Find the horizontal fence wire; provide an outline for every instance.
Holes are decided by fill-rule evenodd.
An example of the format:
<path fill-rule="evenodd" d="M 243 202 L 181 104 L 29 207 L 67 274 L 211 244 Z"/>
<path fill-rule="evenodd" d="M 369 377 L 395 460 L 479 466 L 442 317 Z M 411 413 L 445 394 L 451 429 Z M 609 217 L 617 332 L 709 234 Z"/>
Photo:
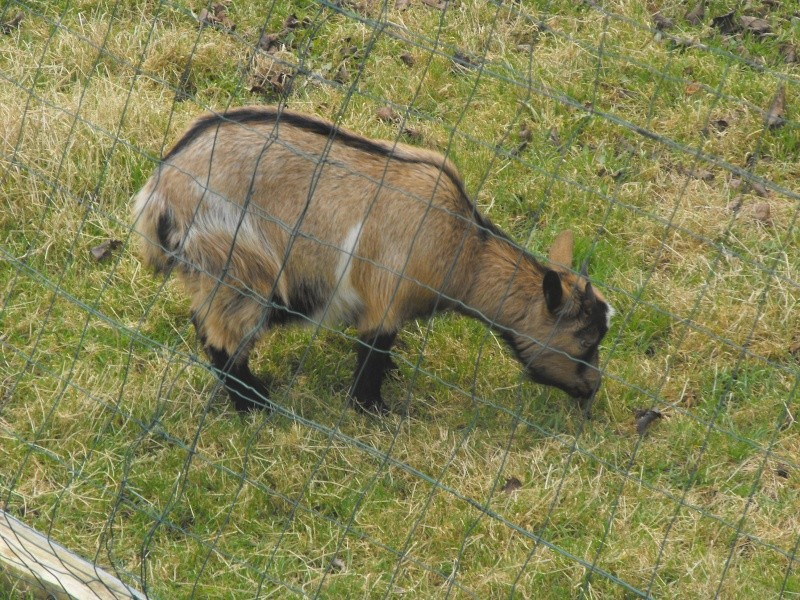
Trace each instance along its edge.
<path fill-rule="evenodd" d="M 2 307 L 0 311 L 0 508 L 151 598 L 356 597 L 793 597 L 800 593 L 797 571 L 800 457 L 796 404 L 800 371 L 798 128 L 800 14 L 790 4 L 726 2 L 642 4 L 408 0 L 159 2 L 7 0 L 0 8 L 2 144 Z M 567 311 L 552 316 L 553 329 L 540 336 L 500 321 L 502 309 L 521 302 L 511 280 L 495 277 L 496 312 L 472 305 L 456 286 L 456 265 L 441 273 L 440 287 L 419 279 L 413 251 L 392 265 L 363 248 L 361 226 L 350 249 L 305 227 L 315 201 L 343 202 L 323 194 L 333 169 L 364 189 L 338 189 L 341 195 L 371 195 L 359 223 L 389 221 L 380 197 L 392 197 L 426 216 L 474 227 L 481 239 L 515 248 L 512 281 L 526 277 L 526 258 L 548 265 L 547 249 L 560 230 L 573 230 L 576 259 L 562 277 L 581 277 L 581 262 L 616 312 L 595 363 L 564 350 Z M 288 238 L 285 257 L 309 248 L 346 257 L 333 279 L 331 296 L 348 294 L 353 264 L 393 281 L 390 306 L 403 301 L 402 284 L 436 298 L 429 315 L 405 322 L 389 355 L 393 366 L 382 387 L 388 414 L 361 413 L 349 393 L 355 362 L 379 339 L 329 319 L 340 309 L 333 301 L 315 311 L 279 298 L 279 283 L 249 280 L 234 273 L 238 249 L 256 218 Z M 264 147 L 226 146 L 222 134 L 205 132 L 212 155 L 285 152 L 307 168 L 305 206 L 296 224 L 260 205 L 257 173 L 249 174 L 244 209 L 176 159 L 173 171 L 204 194 L 162 274 L 147 270 L 131 201 L 172 149 L 178 158 L 194 149 L 175 145 L 192 120 L 205 113 Z M 236 373 L 225 379 L 204 349 L 202 311 L 231 296 L 260 310 L 260 322 L 241 336 L 257 378 L 271 381 L 267 394 Z M 356 144 L 381 167 L 342 158 L 343 129 L 386 142 L 402 158 L 405 144 L 431 150 L 451 160 L 482 217 L 433 204 L 453 177 L 439 161 L 431 193 L 410 185 L 430 158 L 404 162 L 408 180 L 393 179 L 398 162 L 367 142 Z M 526 378 L 513 353 L 515 344 L 569 363 L 577 375 L 598 369 L 604 381 L 589 406 Z M 222 271 L 207 270 L 188 253 L 214 201 L 239 216 L 232 225 Z M 312 153 L 291 140 L 292 121 L 283 110 L 299 111 L 331 122 Z M 467 237 L 450 246 L 413 223 L 405 246 L 458 257 L 472 250 Z M 235 412 L 223 385 L 243 387 L 267 408 Z M 23 594 L 43 577 L 21 578 L 0 563 L 0 590 Z M 277 106 L 275 122 L 236 122 L 237 106 Z M 191 314 L 184 286 L 202 275 L 213 289 Z M 544 303 L 541 289 L 523 301 L 531 314 Z M 281 260 L 275 281 L 295 277 L 288 260 Z M 265 327 L 278 314 L 302 327 Z M 237 328 L 237 304 L 230 304 L 226 327 Z M 386 244 L 405 242 L 386 224 Z M 394 326 L 387 308 L 378 327 Z M 482 254 L 466 262 L 478 273 Z"/>

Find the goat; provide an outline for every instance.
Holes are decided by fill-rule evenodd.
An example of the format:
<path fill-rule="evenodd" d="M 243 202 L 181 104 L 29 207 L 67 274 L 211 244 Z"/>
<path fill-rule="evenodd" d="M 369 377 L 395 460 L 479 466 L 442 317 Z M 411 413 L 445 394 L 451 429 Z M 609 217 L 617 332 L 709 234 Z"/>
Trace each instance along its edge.
<path fill-rule="evenodd" d="M 299 322 L 354 325 L 358 330 L 357 363 L 350 395 L 360 410 L 384 412 L 380 386 L 391 363 L 389 350 L 405 321 L 451 310 L 480 319 L 502 335 L 533 381 L 556 387 L 579 399 L 589 399 L 599 387 L 598 348 L 614 311 L 584 275 L 571 272 L 572 234 L 566 231 L 555 240 L 546 265 L 516 245 L 475 208 L 452 162 L 437 153 L 397 143 L 368 139 L 313 116 L 273 107 L 244 107 L 198 118 L 163 158 L 155 172 L 134 199 L 133 214 L 144 261 L 158 271 L 175 271 L 191 298 L 192 319 L 199 339 L 238 411 L 268 406 L 268 386 L 252 374 L 247 361 L 254 343 L 270 326 Z"/>

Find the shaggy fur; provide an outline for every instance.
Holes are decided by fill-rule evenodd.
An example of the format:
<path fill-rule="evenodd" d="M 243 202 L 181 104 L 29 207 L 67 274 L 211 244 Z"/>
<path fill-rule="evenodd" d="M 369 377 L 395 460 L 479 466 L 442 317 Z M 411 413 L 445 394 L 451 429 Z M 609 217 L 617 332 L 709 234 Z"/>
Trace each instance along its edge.
<path fill-rule="evenodd" d="M 572 250 L 571 235 L 562 235 L 552 247 L 549 265 L 543 265 L 511 242 L 481 214 L 467 196 L 454 166 L 438 153 L 389 142 L 369 140 L 312 116 L 269 107 L 249 107 L 199 118 L 165 156 L 159 168 L 135 198 L 133 212 L 145 262 L 159 270 L 174 270 L 190 295 L 197 334 L 238 409 L 265 406 L 268 388 L 249 371 L 248 356 L 254 343 L 270 326 L 295 321 L 342 323 L 355 326 L 359 333 L 358 363 L 351 394 L 362 409 L 384 410 L 380 390 L 396 333 L 405 321 L 449 309 L 479 318 L 500 332 L 534 381 L 557 387 L 578 398 L 590 398 L 600 383 L 597 348 L 607 329 L 611 308 L 584 278 L 571 273 Z"/>

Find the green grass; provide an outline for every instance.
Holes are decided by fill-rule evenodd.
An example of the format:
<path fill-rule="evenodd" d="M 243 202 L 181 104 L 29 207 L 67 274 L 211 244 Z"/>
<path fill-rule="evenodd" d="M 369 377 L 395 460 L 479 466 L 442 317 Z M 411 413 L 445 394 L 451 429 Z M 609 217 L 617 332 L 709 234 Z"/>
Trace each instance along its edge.
<path fill-rule="evenodd" d="M 416 1 L 405 11 L 371 0 L 343 3 L 340 12 L 312 3 L 232 1 L 227 8 L 236 32 L 196 27 L 203 2 L 30 1 L 3 4 L 2 21 L 24 12 L 20 28 L 0 37 L 0 239 L 0 507 L 160 598 L 303 597 L 358 598 L 545 598 L 585 597 L 740 598 L 800 595 L 796 556 L 800 523 L 800 435 L 796 424 L 800 311 L 798 208 L 800 70 L 782 59 L 782 44 L 800 45 L 800 31 L 789 7 L 752 4 L 771 23 L 774 36 L 723 36 L 708 23 L 740 3 L 709 1 L 704 25 L 684 22 L 685 3 L 662 3 L 676 28 L 654 36 L 645 3 L 528 3 L 454 2 L 444 13 Z M 277 413 L 238 416 L 209 373 L 188 321 L 188 303 L 178 287 L 143 269 L 129 236 L 129 199 L 150 175 L 158 155 L 203 110 L 278 101 L 277 91 L 250 92 L 266 76 L 302 63 L 288 106 L 331 118 L 368 136 L 395 139 L 399 125 L 378 120 L 375 111 L 389 103 L 421 137 L 413 143 L 450 153 L 481 209 L 529 250 L 541 256 L 560 229 L 574 229 L 578 260 L 590 259 L 593 279 L 619 312 L 601 350 L 606 377 L 589 422 L 564 394 L 526 382 L 501 342 L 479 323 L 450 315 L 407 325 L 397 349 L 398 378 L 388 380 L 384 392 L 396 412 L 384 418 L 367 418 L 346 407 L 346 390 L 355 361 L 350 331 L 283 329 L 268 336 L 254 352 L 254 369 L 273 378 Z M 261 31 L 276 32 L 290 13 L 311 20 L 275 55 L 252 53 Z M 786 126 L 765 130 L 764 116 L 780 83 L 786 88 Z M 665 414 L 643 437 L 636 433 L 634 410 L 653 407 Z M 106 262 L 94 262 L 89 250 L 108 238 L 125 242 Z M 772 190 L 764 199 L 740 181 L 749 173 Z M 461 69 L 450 60 L 458 49 L 484 67 Z M 753 218 L 758 202 L 770 203 L 771 223 Z M 518 152 L 522 123 L 533 132 L 528 146 Z M 522 483 L 517 491 L 502 490 L 511 477 Z M 741 193 L 744 201 L 737 213 L 727 207 Z M 678 38 L 703 42 L 691 48 L 673 42 Z M 0 587 L 0 598 L 20 592 Z"/>

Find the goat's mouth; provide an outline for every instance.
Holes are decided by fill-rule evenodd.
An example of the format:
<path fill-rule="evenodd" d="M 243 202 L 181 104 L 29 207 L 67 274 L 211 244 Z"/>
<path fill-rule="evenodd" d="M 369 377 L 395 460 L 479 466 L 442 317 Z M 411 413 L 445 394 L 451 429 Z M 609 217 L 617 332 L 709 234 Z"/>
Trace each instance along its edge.
<path fill-rule="evenodd" d="M 539 384 L 551 386 L 556 388 L 566 393 L 575 399 L 580 400 L 582 405 L 590 401 L 599 389 L 600 383 L 593 385 L 587 382 L 578 384 L 568 383 L 562 382 L 528 368 L 528 375 L 530 379 Z"/>

